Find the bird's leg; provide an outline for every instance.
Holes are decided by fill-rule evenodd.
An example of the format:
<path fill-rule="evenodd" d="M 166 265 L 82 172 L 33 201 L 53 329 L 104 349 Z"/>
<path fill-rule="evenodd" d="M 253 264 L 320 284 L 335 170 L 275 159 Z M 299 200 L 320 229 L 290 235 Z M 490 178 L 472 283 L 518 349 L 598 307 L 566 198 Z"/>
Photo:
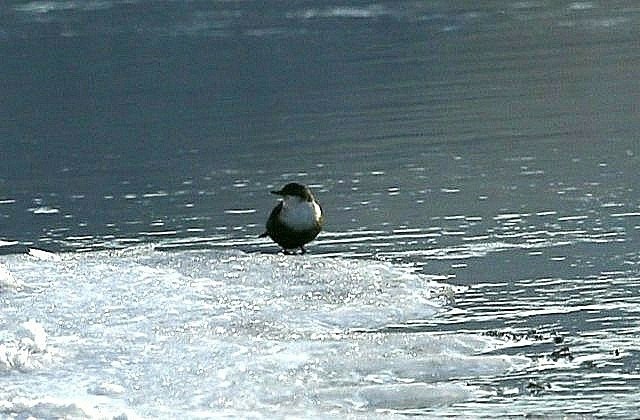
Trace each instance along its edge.
<path fill-rule="evenodd" d="M 301 255 L 302 255 L 306 253 L 307 252 L 303 245 L 301 247 L 300 245 Z"/>

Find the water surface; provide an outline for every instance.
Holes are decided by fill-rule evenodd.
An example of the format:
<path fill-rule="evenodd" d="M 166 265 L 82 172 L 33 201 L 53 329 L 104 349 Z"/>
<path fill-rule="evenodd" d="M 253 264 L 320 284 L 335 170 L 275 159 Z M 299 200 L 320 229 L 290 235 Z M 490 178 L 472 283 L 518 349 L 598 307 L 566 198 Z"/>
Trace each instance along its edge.
<path fill-rule="evenodd" d="M 475 352 L 527 358 L 531 364 L 482 374 L 470 369 L 445 378 L 443 384 L 479 387 L 441 405 L 422 399 L 420 404 L 387 404 L 391 414 L 466 415 L 628 417 L 638 409 L 638 249 L 640 198 L 637 191 L 639 159 L 637 106 L 639 70 L 638 37 L 640 9 L 633 1 L 595 2 L 340 2 L 288 1 L 265 5 L 261 2 L 43 1 L 9 1 L 0 6 L 1 101 L 0 236 L 7 254 L 37 247 L 54 252 L 88 252 L 90 264 L 105 257 L 98 252 L 152 243 L 179 260 L 188 252 L 244 252 L 251 256 L 277 253 L 275 245 L 256 238 L 274 202 L 268 191 L 293 180 L 311 185 L 327 213 L 327 230 L 310 247 L 310 259 L 380 261 L 411 268 L 454 287 L 454 297 L 437 316 L 418 316 L 410 311 L 384 325 L 364 325 L 391 341 L 401 336 L 467 336 L 502 342 L 476 346 Z M 382 407 L 364 404 L 346 407 L 343 412 L 371 414 Z M 10 332 L 34 315 L 27 311 L 11 314 Z M 375 380 L 367 377 L 348 385 L 367 393 Z M 33 292 L 5 293 L 11 307 Z M 23 263 L 1 262 L 19 279 Z M 415 395 L 393 389 L 396 403 Z M 139 415 L 150 414 L 135 404 L 123 405 Z M 394 386 L 403 378 L 399 374 L 384 384 Z M 39 317 L 38 322 L 55 325 L 57 320 Z M 191 408 L 184 413 L 195 417 L 201 408 Z M 296 339 L 289 336 L 284 346 L 296 346 Z M 177 311 L 175 322 L 189 322 Z M 289 400 L 287 408 L 305 409 Z M 415 371 L 413 382 L 426 383 Z M 54 328 L 47 335 L 64 335 Z"/>

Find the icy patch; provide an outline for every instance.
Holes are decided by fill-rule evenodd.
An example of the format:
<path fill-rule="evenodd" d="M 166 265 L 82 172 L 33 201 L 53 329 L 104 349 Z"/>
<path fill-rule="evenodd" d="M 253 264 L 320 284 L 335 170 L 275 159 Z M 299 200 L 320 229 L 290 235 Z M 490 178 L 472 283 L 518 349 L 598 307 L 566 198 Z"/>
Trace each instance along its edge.
<path fill-rule="evenodd" d="M 89 418 L 104 419 L 125 420 L 129 418 L 126 414 L 110 415 L 94 407 L 88 402 L 80 402 L 59 398 L 39 398 L 16 397 L 5 400 L 0 399 L 0 414 L 5 414 L 12 418 L 37 419 L 91 419 Z"/>
<path fill-rule="evenodd" d="M 34 321 L 27 321 L 20 325 L 13 336 L 8 336 L 6 330 L 0 337 L 0 371 L 8 371 L 12 370 L 25 371 L 39 368 L 45 363 L 49 361 L 51 356 L 47 351 L 47 336 L 42 325 Z"/>
<path fill-rule="evenodd" d="M 4 289 L 14 289 L 22 287 L 23 283 L 19 280 L 15 278 L 11 272 L 2 264 L 0 264 L 0 292 Z"/>
<path fill-rule="evenodd" d="M 247 323 L 267 329 L 277 329 L 283 327 L 288 334 L 293 330 L 301 333 L 317 332 L 321 330 L 342 331 L 346 329 L 374 329 L 411 320 L 431 318 L 453 294 L 451 287 L 435 282 L 432 278 L 380 262 L 316 258 L 300 258 L 278 255 L 227 253 L 221 258 L 203 258 L 203 253 L 193 252 L 183 254 L 178 265 L 159 254 L 144 259 L 144 263 L 163 271 L 172 270 L 188 279 L 199 279 L 200 290 L 224 310 L 210 318 L 218 327 L 227 329 L 242 328 Z"/>
<path fill-rule="evenodd" d="M 43 327 L 38 323 L 34 321 L 27 321 L 22 324 L 19 332 L 22 336 L 21 345 L 34 353 L 40 353 L 46 350 L 47 337 Z"/>
<path fill-rule="evenodd" d="M 324 396 L 335 401 L 336 406 L 345 405 L 355 409 L 362 410 L 370 409 L 399 411 L 438 406 L 444 406 L 476 397 L 478 392 L 483 393 L 479 388 L 466 386 L 455 383 L 442 383 L 438 384 L 420 383 L 398 383 L 383 385 L 368 385 L 353 389 L 339 389 L 327 392 Z M 489 395 L 493 393 L 483 392 Z"/>
<path fill-rule="evenodd" d="M 528 358 L 489 354 L 504 344 L 494 338 L 463 334 L 404 333 L 401 326 L 414 319 L 427 319 L 448 308 L 453 289 L 426 276 L 385 263 L 321 257 L 248 254 L 233 251 L 157 252 L 147 246 L 131 250 L 57 255 L 53 258 L 24 255 L 0 256 L 0 263 L 29 286 L 4 296 L 0 318 L 8 329 L 0 333 L 0 374 L 0 407 L 0 412 L 15 417 L 88 417 L 110 413 L 156 418 L 289 416 L 303 418 L 358 415 L 377 416 L 381 413 L 441 406 L 485 397 L 489 391 L 466 385 L 467 379 L 522 369 L 529 365 Z M 56 363 L 51 363 L 51 347 L 56 348 Z M 393 323 L 393 333 L 380 328 Z"/>
<path fill-rule="evenodd" d="M 111 396 L 115 396 L 119 395 L 124 394 L 126 390 L 123 386 L 106 382 L 101 383 L 97 384 L 88 388 L 88 393 L 95 395 Z"/>
<path fill-rule="evenodd" d="M 28 252 L 28 255 L 36 259 L 47 261 L 60 261 L 60 257 L 57 254 L 42 250 L 34 248 L 30 248 Z"/>

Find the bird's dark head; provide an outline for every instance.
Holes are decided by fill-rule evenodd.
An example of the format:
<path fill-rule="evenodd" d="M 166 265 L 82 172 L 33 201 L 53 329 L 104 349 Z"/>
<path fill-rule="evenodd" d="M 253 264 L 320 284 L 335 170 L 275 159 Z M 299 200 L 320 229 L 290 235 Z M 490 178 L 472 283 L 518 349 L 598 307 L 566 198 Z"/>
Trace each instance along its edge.
<path fill-rule="evenodd" d="M 307 201 L 313 201 L 313 195 L 308 187 L 302 184 L 296 183 L 290 183 L 286 185 L 279 191 L 271 191 L 272 194 L 283 196 L 292 196 L 299 197 Z"/>

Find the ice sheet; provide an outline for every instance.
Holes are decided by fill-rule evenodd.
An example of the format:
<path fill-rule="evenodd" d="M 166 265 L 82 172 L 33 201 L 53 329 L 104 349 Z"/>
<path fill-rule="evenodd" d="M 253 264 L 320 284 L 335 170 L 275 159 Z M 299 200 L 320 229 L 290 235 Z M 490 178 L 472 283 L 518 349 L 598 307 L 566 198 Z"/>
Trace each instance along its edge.
<path fill-rule="evenodd" d="M 250 254 L 235 251 L 159 252 L 147 246 L 125 251 L 46 255 L 36 254 L 0 256 L 4 277 L 25 286 L 3 292 L 3 332 L 0 338 L 0 414 L 45 417 L 176 417 L 191 418 L 217 416 L 252 417 L 294 415 L 300 417 L 370 415 L 386 416 L 409 409 L 445 405 L 480 397 L 490 391 L 467 385 L 463 378 L 506 372 L 529 365 L 524 357 L 484 354 L 501 345 L 497 339 L 472 335 L 393 332 L 378 329 L 389 324 L 397 325 L 415 319 L 427 319 L 449 309 L 453 288 L 436 282 L 432 278 L 384 262 L 321 257 Z"/>

